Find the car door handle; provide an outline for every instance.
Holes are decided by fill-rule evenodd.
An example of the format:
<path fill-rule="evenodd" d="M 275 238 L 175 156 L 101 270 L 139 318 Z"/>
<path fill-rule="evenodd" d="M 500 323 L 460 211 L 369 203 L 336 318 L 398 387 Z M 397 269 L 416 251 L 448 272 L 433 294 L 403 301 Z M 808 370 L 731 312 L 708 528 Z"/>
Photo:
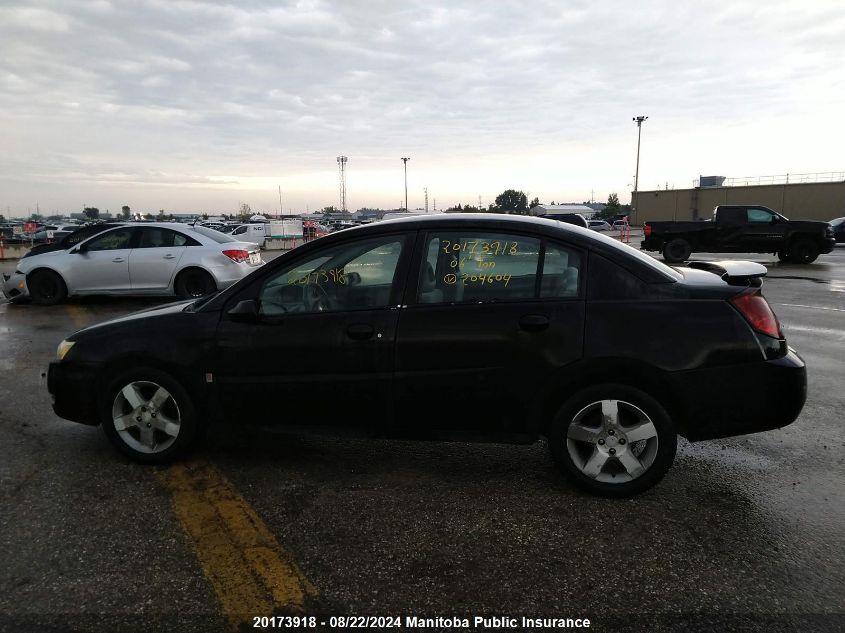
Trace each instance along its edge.
<path fill-rule="evenodd" d="M 366 340 L 372 338 L 374 332 L 374 328 L 367 324 L 352 324 L 347 329 L 347 333 L 350 338 L 354 340 Z"/>
<path fill-rule="evenodd" d="M 123 258 L 118 257 L 111 260 L 115 263 L 121 263 L 125 261 L 125 259 Z"/>
<path fill-rule="evenodd" d="M 535 314 L 527 315 L 520 318 L 519 323 L 520 328 L 525 331 L 532 332 L 542 331 L 548 328 L 550 323 L 549 318 L 543 315 Z"/>
<path fill-rule="evenodd" d="M 163 259 L 174 259 L 175 257 L 175 256 L 171 254 L 168 254 L 164 256 L 163 255 Z"/>

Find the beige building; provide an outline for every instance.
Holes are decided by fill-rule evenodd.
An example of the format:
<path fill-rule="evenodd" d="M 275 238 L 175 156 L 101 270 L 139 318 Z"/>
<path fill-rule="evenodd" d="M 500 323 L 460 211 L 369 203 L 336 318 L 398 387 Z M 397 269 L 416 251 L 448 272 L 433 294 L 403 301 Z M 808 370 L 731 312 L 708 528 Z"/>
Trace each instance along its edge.
<path fill-rule="evenodd" d="M 641 225 L 647 221 L 685 221 L 711 218 L 714 207 L 726 204 L 752 204 L 766 206 L 791 219 L 821 220 L 826 221 L 845 216 L 845 174 L 841 174 L 842 178 L 837 181 L 770 184 L 738 184 L 738 179 L 730 179 L 720 186 L 699 186 L 687 189 L 639 191 L 633 201 L 635 212 L 631 220 L 632 224 Z"/>

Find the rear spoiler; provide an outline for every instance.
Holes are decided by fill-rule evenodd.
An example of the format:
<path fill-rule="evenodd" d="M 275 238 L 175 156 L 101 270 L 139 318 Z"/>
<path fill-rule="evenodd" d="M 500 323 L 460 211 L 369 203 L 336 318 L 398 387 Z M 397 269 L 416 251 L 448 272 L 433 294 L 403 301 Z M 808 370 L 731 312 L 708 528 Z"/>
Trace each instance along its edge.
<path fill-rule="evenodd" d="M 756 285 L 762 284 L 761 278 L 765 276 L 768 272 L 766 267 L 758 263 L 746 261 L 739 261 L 724 260 L 720 261 L 690 261 L 687 267 L 707 271 L 717 275 L 730 284 L 744 284 L 756 279 Z"/>

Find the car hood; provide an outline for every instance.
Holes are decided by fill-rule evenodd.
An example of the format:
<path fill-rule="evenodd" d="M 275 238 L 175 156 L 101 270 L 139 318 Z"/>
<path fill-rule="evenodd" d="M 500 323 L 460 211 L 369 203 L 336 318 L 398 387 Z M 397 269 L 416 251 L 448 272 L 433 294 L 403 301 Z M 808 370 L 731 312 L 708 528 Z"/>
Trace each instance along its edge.
<path fill-rule="evenodd" d="M 193 303 L 196 299 L 190 299 L 146 309 L 116 318 L 95 324 L 78 331 L 71 336 L 68 340 L 75 340 L 77 336 L 102 328 L 107 327 L 124 324 L 143 319 L 152 318 L 184 312 L 186 307 Z"/>

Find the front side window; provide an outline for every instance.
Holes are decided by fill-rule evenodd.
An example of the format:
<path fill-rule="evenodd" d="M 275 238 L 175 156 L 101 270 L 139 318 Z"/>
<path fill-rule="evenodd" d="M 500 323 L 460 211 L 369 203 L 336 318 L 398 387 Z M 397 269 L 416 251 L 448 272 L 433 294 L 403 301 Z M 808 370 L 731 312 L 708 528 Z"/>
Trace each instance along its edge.
<path fill-rule="evenodd" d="M 132 228 L 122 228 L 114 230 L 103 235 L 92 239 L 85 244 L 85 251 L 98 251 L 122 249 L 130 248 L 132 233 Z"/>
<path fill-rule="evenodd" d="M 426 245 L 426 257 L 421 268 L 417 303 L 438 303 L 510 301 L 532 299 L 536 296 L 536 284 L 540 250 L 540 239 L 516 235 L 473 231 L 444 231 L 429 234 Z"/>
<path fill-rule="evenodd" d="M 259 292 L 259 311 L 261 315 L 276 316 L 291 313 L 331 312 L 364 309 L 384 308 L 389 306 L 396 272 L 405 237 L 395 235 L 331 246 L 323 249 L 282 269 L 265 280 Z"/>
<path fill-rule="evenodd" d="M 755 208 L 749 208 L 747 211 L 747 219 L 749 223 L 753 223 L 770 224 L 774 216 L 771 211 L 765 209 Z"/>

